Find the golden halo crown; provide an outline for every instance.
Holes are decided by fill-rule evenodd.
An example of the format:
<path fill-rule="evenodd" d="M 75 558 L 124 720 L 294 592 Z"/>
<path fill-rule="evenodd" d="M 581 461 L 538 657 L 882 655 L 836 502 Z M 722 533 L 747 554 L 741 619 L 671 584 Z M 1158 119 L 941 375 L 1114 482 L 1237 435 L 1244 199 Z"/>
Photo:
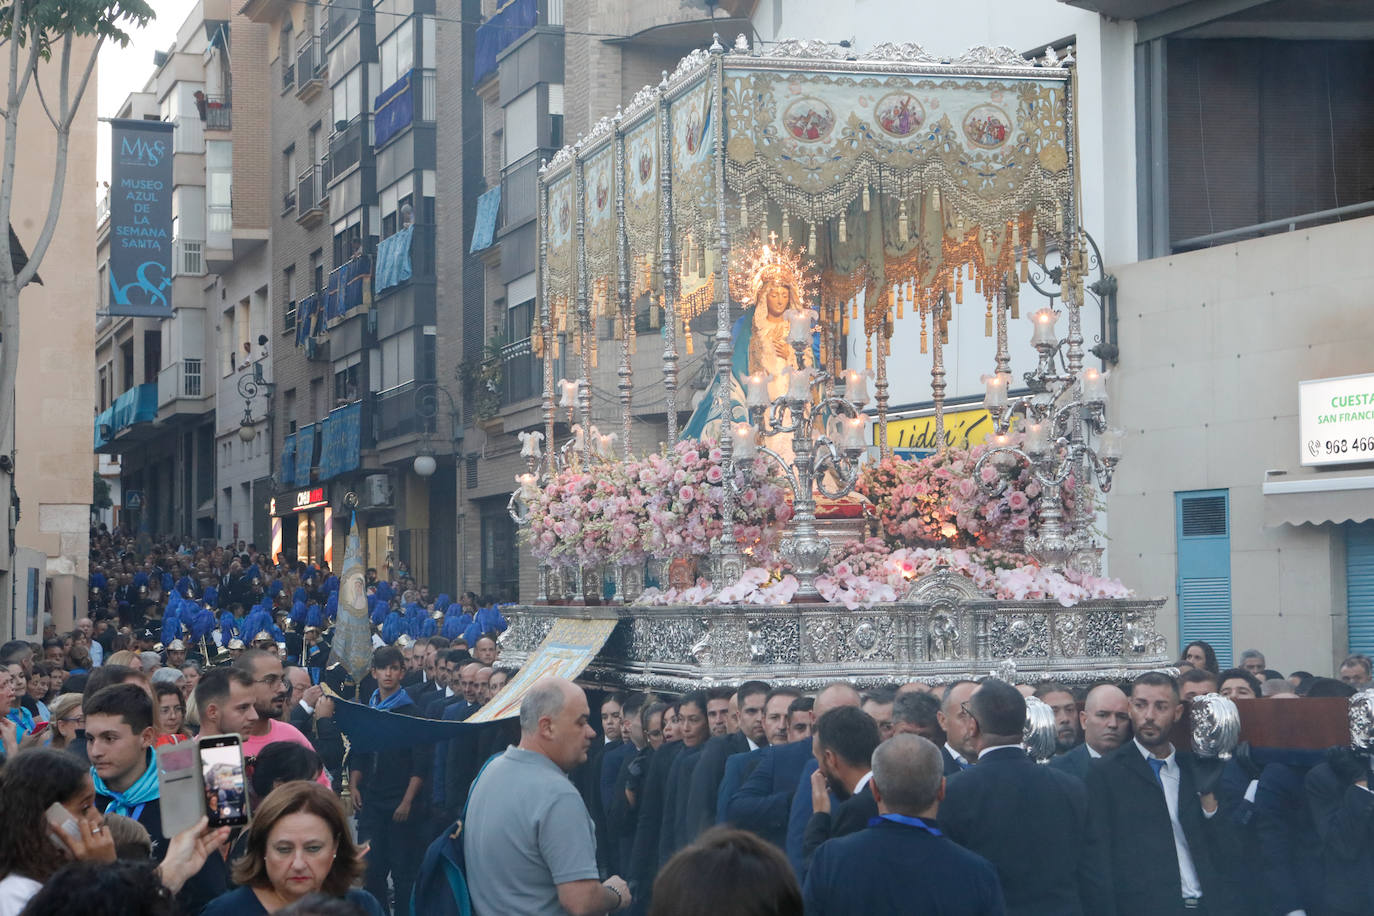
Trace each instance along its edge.
<path fill-rule="evenodd" d="M 745 306 L 754 304 L 755 295 L 765 280 L 780 281 L 796 291 L 803 307 L 810 307 L 818 295 L 819 281 L 815 265 L 805 254 L 801 246 L 785 242 L 779 243 L 774 235 L 769 241 L 759 240 L 746 248 L 736 251 L 730 275 L 731 297 Z"/>

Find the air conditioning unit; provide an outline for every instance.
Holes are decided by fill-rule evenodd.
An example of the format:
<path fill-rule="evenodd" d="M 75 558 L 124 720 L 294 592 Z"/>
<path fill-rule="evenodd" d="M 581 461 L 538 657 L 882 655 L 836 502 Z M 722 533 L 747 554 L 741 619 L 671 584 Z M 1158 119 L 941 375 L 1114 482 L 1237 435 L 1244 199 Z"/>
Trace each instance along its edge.
<path fill-rule="evenodd" d="M 386 508 L 392 505 L 393 493 L 390 475 L 383 473 L 369 475 L 365 478 L 362 493 L 361 508 Z"/>

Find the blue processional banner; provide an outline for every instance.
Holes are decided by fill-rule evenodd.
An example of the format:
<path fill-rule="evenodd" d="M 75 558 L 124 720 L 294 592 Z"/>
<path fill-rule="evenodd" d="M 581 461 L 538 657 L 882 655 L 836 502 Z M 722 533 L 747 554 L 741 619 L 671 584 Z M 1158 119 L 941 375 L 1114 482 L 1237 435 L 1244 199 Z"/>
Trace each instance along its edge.
<path fill-rule="evenodd" d="M 114 316 L 153 317 L 172 317 L 173 240 L 172 235 L 172 195 L 173 191 L 172 154 L 174 123 L 114 118 L 112 125 L 112 178 L 110 201 L 109 313 Z"/>

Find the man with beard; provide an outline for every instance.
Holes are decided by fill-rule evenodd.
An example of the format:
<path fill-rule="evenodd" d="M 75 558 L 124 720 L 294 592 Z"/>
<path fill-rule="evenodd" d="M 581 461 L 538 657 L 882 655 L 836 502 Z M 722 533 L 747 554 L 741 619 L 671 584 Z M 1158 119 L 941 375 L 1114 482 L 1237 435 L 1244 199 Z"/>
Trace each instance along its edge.
<path fill-rule="evenodd" d="M 1118 916 L 1185 916 L 1199 912 L 1215 914 L 1228 911 L 1213 856 L 1226 820 L 1216 817 L 1219 805 L 1215 792 L 1223 761 L 1201 761 L 1174 748 L 1168 735 L 1184 710 L 1174 678 L 1152 671 L 1137 677 L 1130 688 L 1130 715 L 1135 737 L 1090 767 L 1087 780 L 1089 798 Z"/>
<path fill-rule="evenodd" d="M 1037 686 L 1033 695 L 1051 707 L 1054 715 L 1056 734 L 1056 755 L 1067 754 L 1082 743 L 1083 737 L 1080 725 L 1080 709 L 1076 698 L 1070 689 L 1064 685 L 1056 682 L 1044 682 Z"/>
<path fill-rule="evenodd" d="M 258 718 L 247 725 L 247 730 L 243 735 L 243 752 L 246 758 L 254 758 L 268 744 L 280 741 L 289 741 L 314 749 L 310 742 L 298 728 L 281 720 L 289 693 L 281 660 L 274 654 L 261 650 L 246 650 L 232 665 L 250 675 L 254 685 L 254 705 Z M 322 773 L 319 781 L 326 786 L 330 785 L 327 774 Z"/>
<path fill-rule="evenodd" d="M 762 681 L 747 681 L 735 692 L 734 697 L 738 710 L 739 730 L 731 734 L 714 733 L 703 749 L 700 759 L 693 772 L 687 800 L 685 831 L 689 841 L 715 824 L 719 791 L 723 779 L 728 758 L 736 754 L 745 754 L 767 744 L 764 729 L 764 703 L 768 693 L 768 684 Z"/>
<path fill-rule="evenodd" d="M 873 752 L 882 741 L 881 727 L 870 714 L 852 707 L 841 707 L 828 712 L 815 724 L 812 742 L 817 768 L 811 775 L 812 814 L 806 827 L 803 844 L 803 881 L 813 853 L 827 840 L 860 831 L 879 813 L 872 794 L 868 790 Z M 832 806 L 831 794 L 839 801 Z"/>
<path fill-rule="evenodd" d="M 1085 780 L 1091 763 L 1121 746 L 1130 736 L 1129 702 L 1125 694 L 1113 684 L 1101 684 L 1089 690 L 1080 717 L 1086 741 L 1071 751 L 1053 758 L 1049 765 Z"/>

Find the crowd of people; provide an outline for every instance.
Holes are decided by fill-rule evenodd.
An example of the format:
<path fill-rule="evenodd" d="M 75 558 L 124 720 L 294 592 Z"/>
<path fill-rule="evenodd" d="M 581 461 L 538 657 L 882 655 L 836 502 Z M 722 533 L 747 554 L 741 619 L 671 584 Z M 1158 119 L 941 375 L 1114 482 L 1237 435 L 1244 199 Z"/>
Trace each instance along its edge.
<path fill-rule="evenodd" d="M 1344 916 L 1374 912 L 1374 805 L 1368 753 L 1348 746 L 1318 752 L 1241 746 L 1229 761 L 1198 757 L 1175 747 L 1171 736 L 1193 697 L 1216 692 L 1242 701 L 1346 697 L 1372 685 L 1370 659 L 1351 655 L 1331 678 L 1274 671 L 1254 649 L 1224 671 L 1207 643 L 1188 644 L 1173 676 L 1152 671 L 1127 682 L 1010 684 L 993 678 L 864 686 L 835 681 L 814 693 L 760 680 L 675 694 L 588 692 L 569 681 L 543 677 L 525 692 L 518 718 L 473 727 L 448 741 L 397 741 L 367 753 L 352 750 L 336 722 L 336 695 L 390 714 L 450 722 L 466 721 L 517 674 L 500 663 L 500 609 L 471 597 L 451 606 L 406 579 L 368 582 L 376 630 L 370 673 L 356 684 L 328 655 L 338 580 L 309 564 L 270 564 L 252 549 L 144 545 L 101 530 L 92 533 L 94 615 L 66 633 L 0 647 L 0 916 L 75 912 L 443 916 L 470 908 L 479 915 L 635 912 L 657 916 L 753 914 L 1256 914 Z M 157 754 L 171 744 L 237 734 L 249 768 L 247 825 L 212 829 L 207 819 L 170 837 L 163 828 Z M 1030 695 L 1054 711 L 1057 756 L 1039 767 L 1021 746 Z"/>

